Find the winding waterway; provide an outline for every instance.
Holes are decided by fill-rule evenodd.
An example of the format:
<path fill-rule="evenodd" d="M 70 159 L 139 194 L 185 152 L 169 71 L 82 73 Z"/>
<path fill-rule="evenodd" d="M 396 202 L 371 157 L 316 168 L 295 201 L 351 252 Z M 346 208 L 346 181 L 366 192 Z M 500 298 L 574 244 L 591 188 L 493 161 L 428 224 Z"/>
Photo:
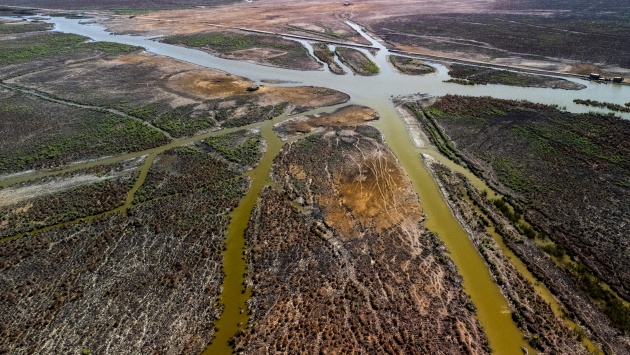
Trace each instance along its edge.
<path fill-rule="evenodd" d="M 392 102 L 392 97 L 420 93 L 436 96 L 454 94 L 524 100 L 565 107 L 569 112 L 608 111 L 574 104 L 573 99 L 588 99 L 621 104 L 630 101 L 630 86 L 603 85 L 572 78 L 567 79 L 586 85 L 585 90 L 573 91 L 555 89 L 525 88 L 496 85 L 466 86 L 442 82 L 450 77 L 443 65 L 431 64 L 437 68 L 437 73 L 418 77 L 400 74 L 391 67 L 387 61 L 388 51 L 381 43 L 364 33 L 358 25 L 348 23 L 380 50 L 374 56 L 364 50 L 382 70 L 379 75 L 368 77 L 349 74 L 341 76 L 327 71 L 299 71 L 270 67 L 218 58 L 201 51 L 161 43 L 146 37 L 122 35 L 110 35 L 102 26 L 81 24 L 79 19 L 51 18 L 48 22 L 54 23 L 56 31 L 79 34 L 100 41 L 109 41 L 144 47 L 149 52 L 242 76 L 258 82 L 273 80 L 288 82 L 283 86 L 312 85 L 330 88 L 347 93 L 351 98 L 350 103 L 368 106 L 376 110 L 381 118 L 373 124 L 383 133 L 385 140 L 409 176 L 420 199 L 427 218 L 425 226 L 439 235 L 451 253 L 452 258 L 464 280 L 464 289 L 477 307 L 477 315 L 488 336 L 491 347 L 496 354 L 519 354 L 522 347 L 532 350 L 524 341 L 522 333 L 513 322 L 508 304 L 493 281 L 483 260 L 466 234 L 452 214 L 437 185 L 422 163 L 419 152 L 430 154 L 444 162 L 444 157 L 430 148 L 419 149 L 413 143 Z M 272 121 L 261 125 L 263 136 L 267 142 L 268 149 L 260 165 L 249 174 L 252 180 L 252 187 L 233 214 L 229 229 L 224 267 L 226 276 L 223 287 L 222 302 L 225 311 L 217 324 L 219 331 L 207 353 L 222 353 L 229 348 L 228 340 L 247 320 L 245 301 L 249 297 L 243 284 L 245 265 L 243 256 L 244 244 L 244 231 L 260 191 L 268 182 L 271 163 L 283 144 L 272 131 Z M 484 184 L 478 179 L 472 178 L 478 187 Z M 624 118 L 630 119 L 630 114 L 623 114 Z"/>

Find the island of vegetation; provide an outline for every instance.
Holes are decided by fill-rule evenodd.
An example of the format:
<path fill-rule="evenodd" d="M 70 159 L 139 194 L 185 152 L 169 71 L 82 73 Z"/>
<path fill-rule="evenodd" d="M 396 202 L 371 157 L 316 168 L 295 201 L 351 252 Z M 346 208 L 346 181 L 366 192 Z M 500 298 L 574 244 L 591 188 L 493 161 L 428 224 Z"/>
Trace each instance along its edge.
<path fill-rule="evenodd" d="M 554 107 L 526 102 L 447 95 L 430 102 L 422 102 L 423 110 L 411 103 L 408 107 L 418 115 L 427 134 L 443 154 L 466 166 L 485 180 L 505 197 L 492 203 L 506 217 L 509 224 L 499 231 L 508 245 L 522 259 L 538 278 L 543 280 L 581 322 L 592 331 L 594 338 L 603 343 L 605 352 L 622 353 L 626 347 L 622 338 L 630 330 L 630 309 L 626 302 L 629 271 L 625 261 L 627 251 L 620 247 L 625 237 L 624 222 L 627 218 L 628 182 L 630 178 L 627 158 L 630 154 L 623 143 L 630 130 L 629 122 L 607 115 L 566 113 Z M 550 255 L 540 260 L 543 251 Z"/>
<path fill-rule="evenodd" d="M 448 73 L 453 79 L 447 81 L 465 85 L 477 85 L 496 84 L 527 87 L 553 88 L 569 90 L 579 90 L 585 88 L 585 86 L 565 79 L 544 76 L 504 70 L 499 70 L 485 67 L 456 64 L 451 64 Z"/>
<path fill-rule="evenodd" d="M 341 61 L 345 64 L 352 70 L 354 74 L 366 76 L 370 76 L 378 74 L 380 71 L 379 67 L 372 61 L 362 52 L 356 49 L 344 47 L 338 47 L 335 52 Z"/>
<path fill-rule="evenodd" d="M 401 72 L 406 74 L 413 75 L 424 75 L 433 73 L 437 70 L 433 67 L 428 65 L 423 61 L 417 58 L 406 57 L 402 56 L 394 55 L 390 55 L 389 60 L 396 69 Z"/>

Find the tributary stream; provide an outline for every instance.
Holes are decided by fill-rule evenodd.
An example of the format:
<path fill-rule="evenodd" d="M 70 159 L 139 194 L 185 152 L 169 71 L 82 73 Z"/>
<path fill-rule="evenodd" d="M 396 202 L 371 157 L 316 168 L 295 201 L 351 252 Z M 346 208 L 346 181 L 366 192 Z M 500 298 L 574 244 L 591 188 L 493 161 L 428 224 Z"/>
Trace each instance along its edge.
<path fill-rule="evenodd" d="M 383 133 L 385 140 L 410 178 L 419 197 L 426 217 L 425 227 L 438 234 L 446 245 L 464 281 L 464 289 L 477 308 L 477 316 L 488 336 L 493 352 L 499 354 L 520 354 L 522 347 L 534 352 L 523 339 L 523 334 L 512 321 L 510 307 L 494 282 L 482 258 L 450 210 L 436 183 L 422 163 L 420 152 L 430 154 L 444 161 L 444 157 L 428 146 L 422 149 L 415 146 L 408 133 L 406 123 L 399 117 L 391 97 L 420 93 L 435 96 L 454 94 L 477 96 L 490 96 L 503 99 L 522 99 L 545 104 L 556 104 L 572 112 L 609 111 L 574 104 L 573 99 L 588 99 L 621 104 L 630 101 L 630 86 L 606 85 L 570 78 L 585 85 L 587 89 L 576 91 L 491 85 L 464 86 L 442 82 L 449 78 L 446 67 L 439 64 L 431 64 L 437 68 L 437 73 L 423 76 L 411 76 L 398 73 L 387 61 L 389 53 L 383 45 L 369 36 L 357 25 L 348 23 L 379 50 L 375 56 L 364 50 L 378 65 L 381 71 L 379 75 L 366 77 L 350 74 L 340 76 L 327 71 L 295 71 L 218 58 L 201 51 L 161 43 L 146 37 L 109 34 L 102 26 L 81 24 L 77 19 L 52 18 L 45 21 L 55 23 L 55 31 L 78 34 L 100 41 L 109 41 L 144 47 L 149 52 L 223 71 L 259 82 L 273 79 L 286 82 L 283 86 L 310 85 L 330 88 L 350 94 L 352 104 L 365 105 L 376 110 L 381 118 L 373 124 Z M 282 143 L 271 129 L 273 122 L 269 121 L 259 125 L 269 147 L 258 167 L 248 174 L 252 180 L 252 187 L 234 211 L 228 232 L 227 249 L 224 260 L 225 277 L 222 294 L 223 314 L 217 324 L 218 331 L 212 345 L 204 354 L 220 354 L 232 352 L 227 340 L 248 321 L 246 305 L 249 293 L 243 284 L 246 265 L 243 253 L 245 245 L 244 231 L 261 189 L 268 183 L 272 161 L 282 147 Z M 481 183 L 479 179 L 466 172 L 479 188 Z M 623 118 L 630 118 L 630 114 L 623 114 Z"/>

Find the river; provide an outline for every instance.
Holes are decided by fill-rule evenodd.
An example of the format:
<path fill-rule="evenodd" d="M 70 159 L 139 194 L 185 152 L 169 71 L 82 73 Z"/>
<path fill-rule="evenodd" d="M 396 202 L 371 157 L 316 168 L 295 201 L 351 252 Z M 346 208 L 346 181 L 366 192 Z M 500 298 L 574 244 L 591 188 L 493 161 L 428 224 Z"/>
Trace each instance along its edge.
<path fill-rule="evenodd" d="M 147 37 L 109 34 L 102 26 L 81 24 L 81 20 L 60 18 L 52 18 L 46 21 L 55 24 L 55 31 L 78 34 L 100 41 L 109 41 L 144 47 L 149 52 L 223 71 L 259 82 L 274 80 L 286 82 L 283 86 L 311 85 L 330 88 L 347 93 L 351 96 L 350 104 L 364 105 L 376 109 L 381 119 L 372 124 L 382 132 L 385 140 L 410 178 L 418 195 L 427 218 L 425 226 L 443 239 L 464 281 L 464 289 L 477 308 L 477 316 L 488 336 L 493 352 L 499 354 L 519 354 L 524 347 L 533 352 L 523 339 L 523 334 L 513 322 L 508 304 L 493 281 L 483 260 L 466 234 L 452 214 L 437 185 L 422 163 L 420 153 L 427 153 L 444 160 L 437 151 L 426 147 L 421 150 L 415 146 L 408 133 L 406 125 L 396 111 L 391 97 L 420 93 L 436 96 L 454 94 L 523 100 L 566 107 L 569 112 L 608 111 L 574 104 L 573 99 L 588 99 L 623 104 L 630 101 L 630 86 L 604 85 L 573 78 L 566 79 L 584 84 L 586 88 L 580 91 L 488 85 L 465 86 L 442 82 L 449 79 L 445 66 L 431 62 L 437 73 L 421 76 L 412 76 L 399 73 L 387 62 L 389 52 L 381 43 L 368 35 L 356 24 L 348 23 L 379 50 L 375 56 L 364 50 L 380 67 L 380 75 L 365 77 L 351 74 L 336 75 L 327 70 L 313 71 L 297 71 L 217 58 L 205 52 L 161 43 Z M 271 145 L 260 166 L 250 175 L 253 187 L 232 215 L 232 221 L 228 234 L 226 258 L 226 278 L 223 295 L 225 311 L 218 324 L 219 332 L 213 345 L 227 350 L 227 339 L 240 327 L 236 323 L 246 322 L 244 303 L 248 296 L 242 283 L 245 264 L 242 254 L 244 246 L 244 230 L 261 188 L 267 183 L 271 162 L 282 146 L 268 123 L 262 127 L 265 138 Z M 623 118 L 630 119 L 630 114 L 622 114 Z M 482 184 L 478 179 L 474 179 L 476 185 Z M 299 41 L 309 48 L 308 43 Z M 234 301 L 227 301 L 226 296 Z M 228 324 L 227 329 L 221 324 Z"/>

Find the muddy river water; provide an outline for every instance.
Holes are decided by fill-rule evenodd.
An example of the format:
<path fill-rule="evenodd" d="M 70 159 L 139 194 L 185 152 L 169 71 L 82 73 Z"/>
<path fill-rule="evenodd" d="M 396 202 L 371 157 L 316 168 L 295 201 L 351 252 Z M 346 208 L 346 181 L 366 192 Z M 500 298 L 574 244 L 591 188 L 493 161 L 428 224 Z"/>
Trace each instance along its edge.
<path fill-rule="evenodd" d="M 493 352 L 499 354 L 520 354 L 523 347 L 533 351 L 523 339 L 523 334 L 512 321 L 510 309 L 498 286 L 494 283 L 482 258 L 450 210 L 436 183 L 423 164 L 420 153 L 430 154 L 441 161 L 446 159 L 428 146 L 422 149 L 415 146 L 408 133 L 407 126 L 398 114 L 391 97 L 419 93 L 433 95 L 455 94 L 525 100 L 547 104 L 556 104 L 572 112 L 607 111 L 573 104 L 573 98 L 588 99 L 623 104 L 630 101 L 630 86 L 605 85 L 569 78 L 586 86 L 584 90 L 576 91 L 491 85 L 464 86 L 442 82 L 450 77 L 443 65 L 430 63 L 438 69 L 436 73 L 423 76 L 411 76 L 398 73 L 387 61 L 388 51 L 380 42 L 370 37 L 357 25 L 348 23 L 380 50 L 375 56 L 364 50 L 379 66 L 381 71 L 379 75 L 366 77 L 350 74 L 339 76 L 327 71 L 299 71 L 276 68 L 218 58 L 201 51 L 165 44 L 141 36 L 111 35 L 101 26 L 80 24 L 80 20 L 53 18 L 47 21 L 55 24 L 55 30 L 83 35 L 98 41 L 109 41 L 145 47 L 149 52 L 242 76 L 255 81 L 278 80 L 288 82 L 282 86 L 307 85 L 326 87 L 348 93 L 351 98 L 350 103 L 368 106 L 376 110 L 381 118 L 373 124 L 383 133 L 385 140 L 410 178 L 418 195 L 427 218 L 425 226 L 439 235 L 449 250 L 451 256 L 464 280 L 464 289 L 477 307 L 477 317 L 487 333 Z M 269 181 L 269 173 L 273 159 L 283 145 L 271 128 L 276 120 L 258 124 L 268 145 L 268 149 L 260 165 L 248 174 L 252 180 L 252 188 L 234 211 L 229 229 L 224 267 L 226 276 L 223 286 L 222 301 L 225 310 L 217 324 L 218 331 L 211 347 L 206 350 L 207 354 L 230 353 L 229 338 L 248 321 L 245 302 L 249 296 L 243 285 L 245 268 L 244 249 L 244 230 L 259 193 Z M 477 187 L 486 187 L 481 181 L 468 172 L 464 171 Z M 630 114 L 625 114 L 623 118 L 630 118 Z"/>

